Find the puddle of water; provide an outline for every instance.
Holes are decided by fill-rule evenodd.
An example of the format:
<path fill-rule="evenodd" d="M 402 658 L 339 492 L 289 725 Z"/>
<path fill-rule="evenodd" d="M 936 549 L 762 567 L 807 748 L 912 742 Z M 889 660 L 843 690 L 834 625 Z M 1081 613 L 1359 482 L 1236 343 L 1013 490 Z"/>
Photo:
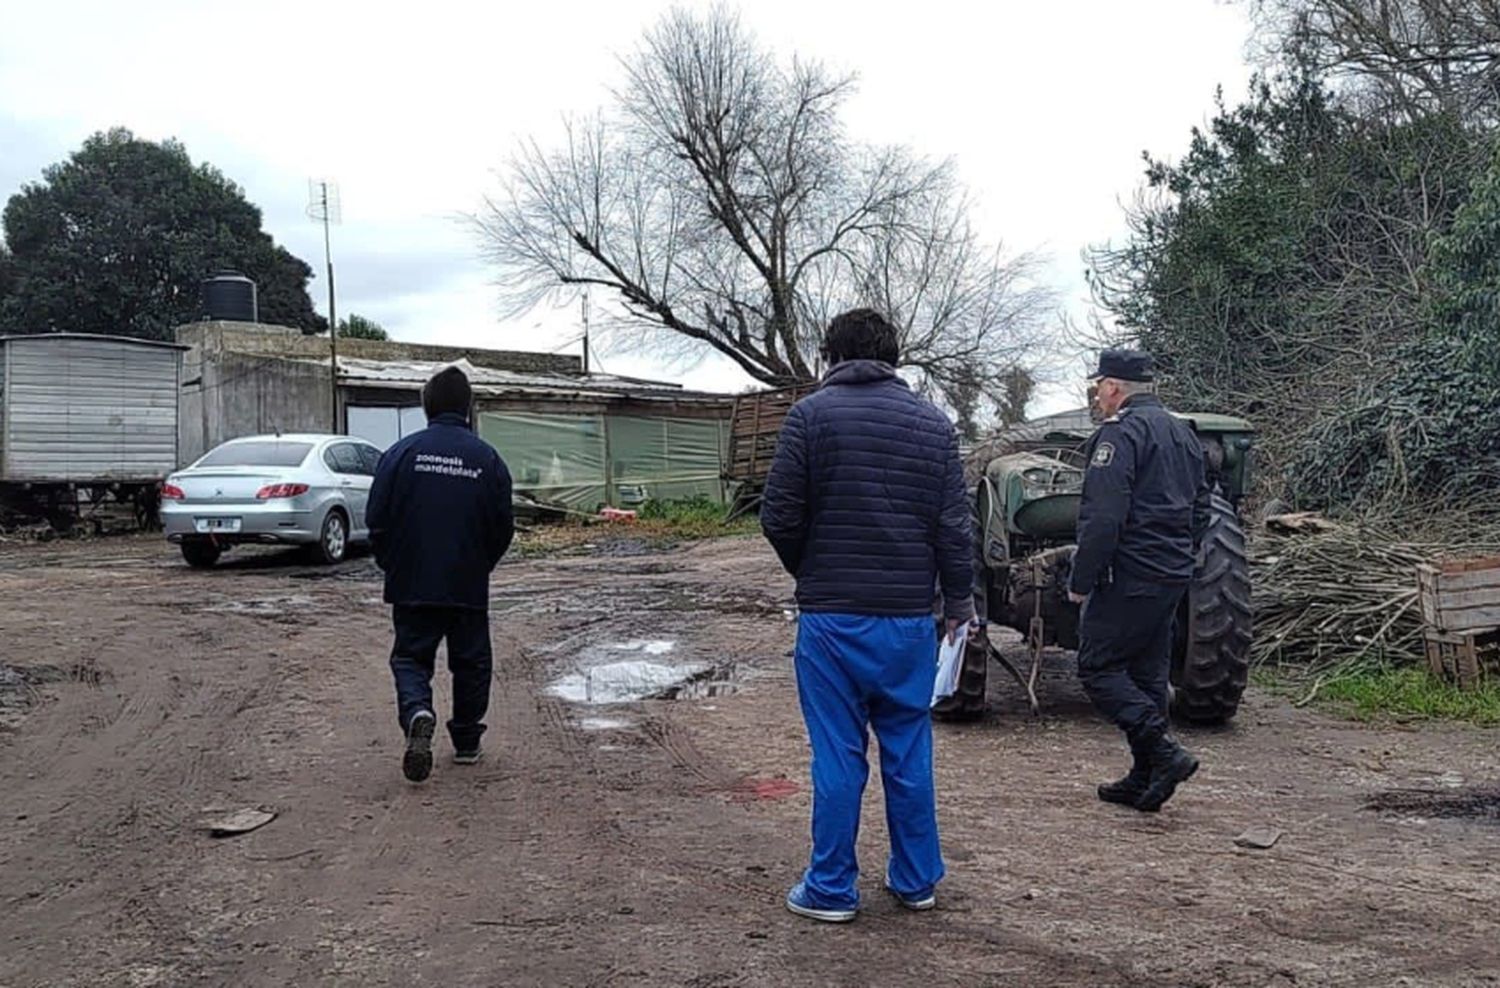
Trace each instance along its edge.
<path fill-rule="evenodd" d="M 630 721 L 622 719 L 602 717 L 586 717 L 581 719 L 579 723 L 582 730 L 595 732 L 625 730 L 632 726 Z"/>
<path fill-rule="evenodd" d="M 597 705 L 621 703 L 661 697 L 680 688 L 689 681 L 712 671 L 712 667 L 700 664 L 675 666 L 636 660 L 604 664 L 560 677 L 548 689 L 549 693 L 571 702 Z"/>
<path fill-rule="evenodd" d="M 1500 823 L 1500 785 L 1438 790 L 1401 789 L 1377 794 L 1367 799 L 1366 808 L 1378 811 L 1415 815 L 1432 818 L 1481 820 Z"/>
<path fill-rule="evenodd" d="M 612 651 L 627 652 L 638 652 L 655 656 L 668 654 L 676 650 L 676 642 L 668 640 L 635 640 L 611 645 L 605 647 Z"/>
<path fill-rule="evenodd" d="M 737 690 L 733 668 L 700 663 L 670 665 L 640 660 L 629 660 L 602 664 L 564 675 L 553 681 L 545 692 L 570 702 L 593 705 L 621 704 L 645 700 L 697 700 L 726 695 Z"/>
<path fill-rule="evenodd" d="M 728 695 L 737 691 L 738 683 L 729 678 L 718 678 L 729 675 L 722 669 L 717 669 L 712 677 L 701 677 L 684 683 L 665 698 L 679 700 L 699 700 Z"/>
<path fill-rule="evenodd" d="M 300 610 L 313 607 L 316 602 L 310 595 L 288 595 L 244 600 L 232 600 L 202 608 L 207 613 L 224 613 L 263 616 L 276 616 L 292 610 Z"/>
<path fill-rule="evenodd" d="M 323 567 L 298 571 L 290 573 L 291 579 L 321 581 L 325 580 L 355 582 L 372 582 L 380 579 L 380 572 L 376 567 L 368 565 L 354 565 L 338 567 Z"/>

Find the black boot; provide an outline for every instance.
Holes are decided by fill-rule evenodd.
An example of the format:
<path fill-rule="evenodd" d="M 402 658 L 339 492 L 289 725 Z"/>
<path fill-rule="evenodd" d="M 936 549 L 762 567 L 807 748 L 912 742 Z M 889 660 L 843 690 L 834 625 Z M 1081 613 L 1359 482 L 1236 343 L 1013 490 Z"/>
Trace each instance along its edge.
<path fill-rule="evenodd" d="M 1150 766 L 1149 759 L 1144 750 L 1132 744 L 1133 765 L 1130 771 L 1122 778 L 1114 782 L 1099 785 L 1097 789 L 1098 798 L 1104 802 L 1133 807 L 1149 786 L 1150 776 Z"/>
<path fill-rule="evenodd" d="M 1183 748 L 1167 733 L 1163 732 L 1145 746 L 1151 766 L 1148 786 L 1135 803 L 1136 808 L 1144 812 L 1157 812 L 1173 795 L 1178 785 L 1192 777 L 1199 767 L 1199 761 Z"/>

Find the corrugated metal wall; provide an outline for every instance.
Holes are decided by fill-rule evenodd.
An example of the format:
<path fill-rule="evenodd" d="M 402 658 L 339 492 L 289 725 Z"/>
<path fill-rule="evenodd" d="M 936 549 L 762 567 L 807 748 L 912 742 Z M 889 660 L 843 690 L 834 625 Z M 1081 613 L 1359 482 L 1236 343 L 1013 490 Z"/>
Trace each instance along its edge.
<path fill-rule="evenodd" d="M 12 338 L 1 343 L 5 378 L 0 395 L 4 407 L 0 422 L 0 481 L 59 481 L 142 480 L 161 477 L 177 467 L 178 350 L 123 340 L 40 336 Z"/>

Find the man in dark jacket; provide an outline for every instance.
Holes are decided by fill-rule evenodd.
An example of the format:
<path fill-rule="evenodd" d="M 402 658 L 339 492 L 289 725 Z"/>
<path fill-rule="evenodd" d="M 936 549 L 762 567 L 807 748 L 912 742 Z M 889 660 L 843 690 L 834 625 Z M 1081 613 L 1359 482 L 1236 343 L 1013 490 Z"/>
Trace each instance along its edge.
<path fill-rule="evenodd" d="M 936 885 L 944 874 L 936 819 L 930 709 L 938 637 L 932 614 L 935 587 L 940 587 L 949 634 L 973 617 L 971 522 L 954 428 L 942 411 L 913 393 L 894 371 L 898 355 L 897 332 L 880 314 L 864 308 L 835 317 L 826 334 L 823 353 L 830 367 L 819 390 L 793 407 L 783 427 L 761 508 L 762 528 L 788 572 L 796 578 L 800 614 L 795 659 L 799 696 L 812 750 L 813 813 L 811 865 L 785 901 L 793 913 L 839 923 L 854 919 L 859 902 L 855 845 L 867 768 L 867 732 L 872 725 L 879 741 L 891 850 L 884 885 L 907 909 L 931 909 Z"/>
<path fill-rule="evenodd" d="M 393 606 L 395 639 L 390 662 L 395 678 L 399 722 L 407 741 L 402 771 L 414 783 L 428 778 L 432 764 L 431 744 L 436 725 L 431 686 L 437 648 L 446 640 L 449 667 L 453 678 L 453 715 L 448 725 L 457 765 L 478 762 L 493 669 L 488 614 L 489 577 L 513 538 L 512 487 L 508 469 L 494 449 L 475 435 L 468 424 L 473 395 L 466 375 L 451 366 L 433 375 L 421 393 L 429 427 L 394 444 L 383 454 L 369 497 L 368 518 L 378 566 L 385 572 L 385 601 Z"/>
<path fill-rule="evenodd" d="M 1088 460 L 1069 587 L 1071 600 L 1081 603 L 1079 665 L 1081 681 L 1095 705 L 1125 733 L 1135 761 L 1124 779 L 1098 787 L 1100 799 L 1156 812 L 1197 769 L 1198 761 L 1178 745 L 1168 731 L 1168 688 L 1173 627 L 1179 605 L 1193 576 L 1197 543 L 1207 524 L 1210 493 L 1200 441 L 1188 424 L 1172 416 L 1153 392 L 1153 359 L 1142 351 L 1105 350 L 1099 359 L 1096 404 L 1106 418 L 1086 448 Z"/>

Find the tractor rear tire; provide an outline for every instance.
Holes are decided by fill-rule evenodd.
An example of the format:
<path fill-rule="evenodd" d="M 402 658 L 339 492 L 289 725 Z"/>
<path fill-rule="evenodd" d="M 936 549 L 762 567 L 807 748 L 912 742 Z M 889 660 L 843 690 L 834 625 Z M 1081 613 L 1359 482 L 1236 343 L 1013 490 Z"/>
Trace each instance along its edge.
<path fill-rule="evenodd" d="M 933 708 L 933 717 L 941 721 L 959 723 L 977 721 L 983 717 L 987 708 L 986 699 L 989 658 L 987 635 L 985 630 L 981 628 L 972 632 L 965 648 L 959 673 L 957 688 L 954 694 L 938 702 Z"/>
<path fill-rule="evenodd" d="M 1186 722 L 1203 725 L 1221 724 L 1234 717 L 1247 683 L 1252 632 L 1251 587 L 1245 534 L 1233 507 L 1217 494 L 1213 499 L 1210 524 L 1201 544 L 1192 584 L 1179 610 L 1172 667 L 1173 715 Z"/>

